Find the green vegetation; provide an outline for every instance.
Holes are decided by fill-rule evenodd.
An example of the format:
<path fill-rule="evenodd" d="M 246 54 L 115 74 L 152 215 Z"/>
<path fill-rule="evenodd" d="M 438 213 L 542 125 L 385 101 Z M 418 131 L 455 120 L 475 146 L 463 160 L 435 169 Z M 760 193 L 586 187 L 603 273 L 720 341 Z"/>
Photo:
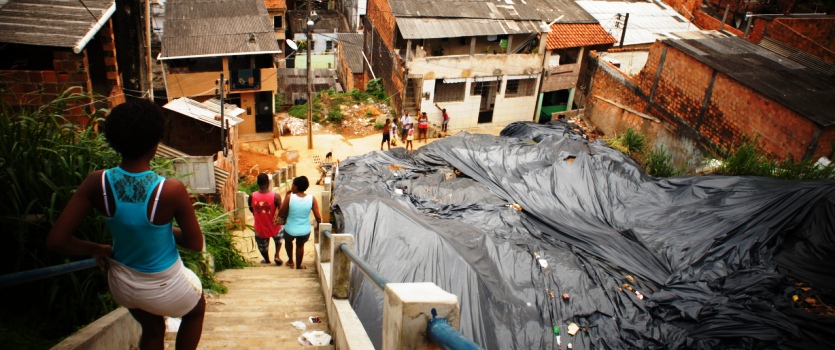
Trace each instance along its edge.
<path fill-rule="evenodd" d="M 757 146 L 758 139 L 744 138 L 737 148 L 718 152 L 722 164 L 718 173 L 729 175 L 748 175 L 770 177 L 784 179 L 808 180 L 817 179 L 828 179 L 835 178 L 835 162 L 825 167 L 815 165 L 816 160 L 806 160 L 798 162 L 792 159 L 778 161 L 763 155 L 763 151 Z"/>
<path fill-rule="evenodd" d="M 0 105 L 0 190 L 5 199 L 0 202 L 0 234 L 4 242 L 0 249 L 0 275 L 57 265 L 90 258 L 87 256 L 67 257 L 45 249 L 45 237 L 78 186 L 91 171 L 117 166 L 120 158 L 94 127 L 100 124 L 103 111 L 95 113 L 88 125 L 81 126 L 70 123 L 60 114 L 69 103 L 90 98 L 85 95 L 65 93 L 48 105 L 38 108 L 15 110 L 5 105 Z M 0 297 L 9 302 L 0 310 L 0 343 L 9 348 L 48 348 L 75 331 L 116 308 L 108 290 L 104 272 L 97 269 L 87 269 L 81 271 L 1 289 Z M 214 255 L 216 270 L 245 266 L 246 261 L 232 242 L 228 215 L 215 206 L 200 204 L 197 211 L 198 219 L 206 238 L 207 250 Z M 78 238 L 104 243 L 110 242 L 111 238 L 101 215 L 93 214 L 85 216 L 75 233 Z M 207 268 L 207 259 L 202 254 L 182 252 L 184 263 L 199 275 L 206 288 L 222 292 L 225 288 L 216 282 L 213 275 Z M 170 176 L 173 172 L 172 161 L 158 158 L 151 164 L 156 172 Z"/>
<path fill-rule="evenodd" d="M 258 183 L 254 181 L 250 182 L 245 181 L 245 177 L 241 177 L 238 184 L 238 190 L 245 193 L 249 195 L 253 192 L 254 192 L 260 189 L 259 188 L 257 184 Z"/>
<path fill-rule="evenodd" d="M 386 95 L 384 87 L 379 78 L 369 82 L 365 91 L 354 89 L 345 93 L 337 93 L 332 89 L 325 90 L 317 93 L 313 100 L 313 111 L 312 120 L 315 122 L 324 122 L 339 126 L 345 117 L 340 110 L 340 106 L 367 103 L 389 103 L 389 97 Z M 292 117 L 307 120 L 308 104 L 293 105 L 288 112 Z M 373 117 L 372 113 L 368 111 L 365 117 Z M 394 117 L 397 114 L 392 112 Z"/>
<path fill-rule="evenodd" d="M 630 127 L 622 134 L 613 139 L 605 139 L 613 148 L 617 149 L 630 156 L 642 153 L 644 150 L 648 141 L 646 137 Z"/>
<path fill-rule="evenodd" d="M 707 159 L 721 165 L 714 173 L 727 175 L 744 176 L 759 176 L 783 179 L 806 180 L 835 178 L 835 163 L 825 166 L 816 165 L 816 159 L 805 160 L 798 162 L 792 159 L 777 161 L 772 157 L 766 156 L 764 151 L 758 147 L 758 139 L 744 138 L 739 145 L 728 150 L 720 150 L 716 152 L 717 157 Z M 670 177 L 684 175 L 688 175 L 684 165 L 674 165 L 672 159 L 672 154 L 661 144 L 648 152 L 644 151 L 649 142 L 648 138 L 629 127 L 624 133 L 612 139 L 605 140 L 612 147 L 621 151 L 643 166 L 648 174 L 658 177 Z"/>
<path fill-rule="evenodd" d="M 645 166 L 648 174 L 658 177 L 672 177 L 682 175 L 684 171 L 676 168 L 671 164 L 672 155 L 665 149 L 663 145 L 660 145 L 651 151 L 645 158 L 646 163 Z"/>

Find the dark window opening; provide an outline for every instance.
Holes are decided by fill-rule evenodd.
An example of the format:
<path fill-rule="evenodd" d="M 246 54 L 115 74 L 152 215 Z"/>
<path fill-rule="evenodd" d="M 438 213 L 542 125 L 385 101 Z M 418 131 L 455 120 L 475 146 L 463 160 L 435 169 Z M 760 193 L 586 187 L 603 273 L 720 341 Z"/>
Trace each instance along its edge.
<path fill-rule="evenodd" d="M 281 15 L 277 15 L 273 17 L 274 24 L 274 28 L 279 29 L 283 27 L 283 18 Z"/>
<path fill-rule="evenodd" d="M 534 94 L 535 86 L 536 79 L 515 79 L 513 80 L 508 80 L 506 84 L 505 96 L 510 97 L 531 96 Z"/>
<path fill-rule="evenodd" d="M 443 79 L 437 79 L 436 81 L 434 93 L 435 94 L 434 101 L 437 102 L 442 102 L 463 101 L 464 97 L 466 82 L 459 82 L 445 83 Z"/>

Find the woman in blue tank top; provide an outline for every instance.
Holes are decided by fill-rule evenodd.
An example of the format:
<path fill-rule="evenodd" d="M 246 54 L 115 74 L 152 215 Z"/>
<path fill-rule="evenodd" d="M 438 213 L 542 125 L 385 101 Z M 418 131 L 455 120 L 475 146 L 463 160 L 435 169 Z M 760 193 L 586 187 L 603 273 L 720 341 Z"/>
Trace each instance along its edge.
<path fill-rule="evenodd" d="M 311 210 L 317 223 L 315 228 L 318 232 L 318 226 L 321 222 L 321 218 L 318 204 L 316 198 L 312 195 L 305 193 L 309 186 L 309 181 L 304 175 L 293 179 L 291 190 L 287 192 L 285 198 L 279 211 L 279 215 L 287 217 L 287 219 L 283 228 L 285 243 L 285 249 L 288 256 L 287 266 L 299 269 L 306 269 L 307 267 L 302 264 L 302 260 L 304 252 L 304 245 L 309 239 L 311 231 L 310 216 Z M 296 240 L 295 263 L 293 260 L 293 241 Z"/>
<path fill-rule="evenodd" d="M 97 260 L 101 269 L 108 268 L 108 283 L 114 300 L 127 308 L 142 327 L 140 348 L 164 349 L 165 325 L 163 316 L 183 317 L 175 343 L 178 349 L 195 349 L 201 338 L 205 307 L 200 281 L 194 273 L 183 266 L 176 245 L 195 251 L 203 250 L 204 240 L 188 193 L 182 181 L 162 177 L 151 171 L 150 165 L 163 134 L 165 118 L 160 107 L 147 100 L 130 100 L 112 109 L 104 124 L 104 134 L 110 146 L 122 156 L 120 165 L 115 168 L 93 172 L 84 180 L 56 221 L 47 238 L 47 248 L 69 255 L 89 255 Z M 93 208 L 103 214 L 113 237 L 112 246 L 78 239 L 72 235 L 81 221 Z M 180 228 L 174 228 L 172 222 L 175 218 Z"/>

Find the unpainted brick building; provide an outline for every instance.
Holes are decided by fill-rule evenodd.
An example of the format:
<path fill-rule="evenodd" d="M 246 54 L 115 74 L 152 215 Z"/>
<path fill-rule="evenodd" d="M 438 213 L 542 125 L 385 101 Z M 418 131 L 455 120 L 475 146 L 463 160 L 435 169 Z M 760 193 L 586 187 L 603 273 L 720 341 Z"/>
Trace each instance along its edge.
<path fill-rule="evenodd" d="M 664 145 L 676 154 L 679 161 L 689 161 L 702 154 L 739 145 L 745 138 L 756 139 L 763 150 L 779 159 L 807 159 L 822 156 L 831 156 L 835 142 L 835 115 L 831 113 L 835 104 L 831 98 L 835 92 L 835 83 L 828 75 L 773 53 L 738 37 L 730 37 L 718 32 L 706 32 L 696 39 L 690 32 L 687 39 L 674 38 L 657 41 L 651 48 L 646 65 L 636 77 L 629 77 L 602 60 L 597 60 L 590 90 L 587 116 L 606 134 L 618 134 L 630 126 L 650 135 L 655 143 Z"/>

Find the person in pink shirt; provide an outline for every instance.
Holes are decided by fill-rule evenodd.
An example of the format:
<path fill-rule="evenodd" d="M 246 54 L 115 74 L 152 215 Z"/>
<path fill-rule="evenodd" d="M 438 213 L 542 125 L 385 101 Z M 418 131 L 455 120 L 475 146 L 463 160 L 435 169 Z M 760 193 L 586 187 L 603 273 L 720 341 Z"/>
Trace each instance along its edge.
<path fill-rule="evenodd" d="M 282 226 L 276 225 L 274 220 L 276 212 L 281 206 L 281 199 L 280 195 L 270 190 L 270 184 L 268 175 L 264 173 L 260 173 L 257 178 L 259 190 L 251 194 L 249 198 L 249 209 L 253 214 L 255 223 L 254 228 L 256 233 L 255 238 L 259 251 L 263 258 L 261 264 L 269 264 L 269 242 L 271 237 L 275 244 L 275 254 L 274 261 L 276 265 L 281 266 L 283 261 L 279 259 L 279 252 L 284 238 L 279 233 Z"/>

